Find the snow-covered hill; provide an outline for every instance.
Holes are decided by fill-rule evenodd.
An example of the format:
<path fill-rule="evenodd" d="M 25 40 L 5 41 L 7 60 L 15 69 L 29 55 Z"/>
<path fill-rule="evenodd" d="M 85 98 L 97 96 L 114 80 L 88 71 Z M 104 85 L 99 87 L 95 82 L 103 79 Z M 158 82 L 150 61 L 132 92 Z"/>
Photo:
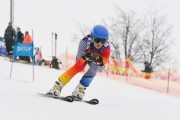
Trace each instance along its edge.
<path fill-rule="evenodd" d="M 180 99 L 175 97 L 169 96 L 165 94 L 159 93 L 130 85 L 119 81 L 112 80 L 108 78 L 104 77 L 96 77 L 89 88 L 87 89 L 85 99 L 97 98 L 100 100 L 100 104 L 96 105 L 90 105 L 85 103 L 77 102 L 70 103 L 50 98 L 45 98 L 38 95 L 38 93 L 46 93 L 52 86 L 57 79 L 60 73 L 64 72 L 63 71 L 52 69 L 45 67 L 35 66 L 35 76 L 34 83 L 32 75 L 33 68 L 31 65 L 27 65 L 18 63 L 13 63 L 13 70 L 11 78 L 10 77 L 11 62 L 7 61 L 4 57 L 0 57 L 0 120 L 180 120 L 180 114 L 179 116 L 180 106 Z M 70 95 L 78 83 L 80 78 L 81 78 L 82 74 L 79 74 L 74 77 L 70 83 L 65 86 L 62 92 L 62 96 Z"/>

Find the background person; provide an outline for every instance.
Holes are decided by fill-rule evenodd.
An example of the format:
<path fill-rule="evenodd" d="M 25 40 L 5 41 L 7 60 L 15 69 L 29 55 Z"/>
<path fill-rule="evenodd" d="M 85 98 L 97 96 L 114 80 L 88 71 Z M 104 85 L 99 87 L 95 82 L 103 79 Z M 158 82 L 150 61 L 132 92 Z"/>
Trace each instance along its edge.
<path fill-rule="evenodd" d="M 10 22 L 9 21 L 8 26 L 5 31 L 4 36 L 6 48 L 8 58 L 9 57 L 11 57 L 13 52 L 13 48 L 15 37 L 15 31 L 13 27 L 12 28 L 12 23 Z"/>

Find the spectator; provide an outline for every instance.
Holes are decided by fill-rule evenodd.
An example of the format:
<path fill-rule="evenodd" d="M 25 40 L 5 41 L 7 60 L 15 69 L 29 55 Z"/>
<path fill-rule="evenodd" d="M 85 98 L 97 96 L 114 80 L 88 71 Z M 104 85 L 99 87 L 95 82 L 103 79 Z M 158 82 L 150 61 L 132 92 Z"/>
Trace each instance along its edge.
<path fill-rule="evenodd" d="M 42 54 L 38 46 L 37 48 L 36 46 L 35 51 L 35 63 L 36 65 L 40 65 L 40 64 L 42 61 Z"/>
<path fill-rule="evenodd" d="M 24 38 L 24 34 L 22 33 L 20 28 L 18 26 L 17 31 L 16 38 L 16 42 L 22 43 Z M 23 56 L 19 56 L 19 59 L 22 60 L 23 60 Z M 17 59 L 17 57 L 14 58 Z"/>
<path fill-rule="evenodd" d="M 33 43 L 31 36 L 30 36 L 28 31 L 25 32 L 25 36 L 23 42 L 24 43 Z M 23 57 L 26 62 L 31 63 L 30 57 L 28 56 L 24 56 L 26 57 Z"/>
<path fill-rule="evenodd" d="M 28 31 L 25 32 L 25 36 L 23 42 L 24 43 L 32 43 L 33 42 L 31 36 L 30 36 Z"/>
<path fill-rule="evenodd" d="M 12 56 L 13 51 L 13 47 L 15 36 L 15 31 L 13 27 L 12 28 L 12 24 L 13 23 L 9 22 L 8 26 L 5 31 L 4 36 L 6 47 L 6 49 L 8 57 Z"/>
<path fill-rule="evenodd" d="M 53 60 L 52 58 L 50 69 L 51 67 L 57 69 L 61 69 L 59 68 L 59 64 L 58 59 L 54 56 L 53 55 Z"/>
<path fill-rule="evenodd" d="M 144 62 L 145 68 L 143 72 L 145 72 L 145 79 L 149 79 L 151 76 L 151 72 L 153 72 L 152 67 L 148 61 L 146 61 Z"/>
<path fill-rule="evenodd" d="M 152 71 L 152 68 L 149 62 L 145 61 L 144 63 L 145 67 L 144 72 L 149 73 L 153 72 Z"/>
<path fill-rule="evenodd" d="M 24 34 L 22 33 L 20 28 L 18 26 L 17 31 L 17 38 L 16 42 L 18 42 L 22 43 L 24 38 Z"/>

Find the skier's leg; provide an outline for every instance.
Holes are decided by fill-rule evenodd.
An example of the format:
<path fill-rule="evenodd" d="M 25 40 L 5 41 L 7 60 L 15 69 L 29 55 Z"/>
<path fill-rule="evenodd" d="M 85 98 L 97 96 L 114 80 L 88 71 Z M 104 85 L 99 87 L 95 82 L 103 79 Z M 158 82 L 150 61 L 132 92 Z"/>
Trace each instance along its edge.
<path fill-rule="evenodd" d="M 74 65 L 65 72 L 59 76 L 59 79 L 65 86 L 76 74 L 84 69 L 86 64 L 86 61 L 81 58 L 79 59 L 78 59 Z"/>
<path fill-rule="evenodd" d="M 64 86 L 59 80 L 54 83 L 56 84 L 54 84 L 52 89 L 50 89 L 50 90 L 47 94 L 55 95 L 56 96 L 60 96 L 61 91 Z"/>
<path fill-rule="evenodd" d="M 57 96 L 59 96 L 62 89 L 72 78 L 72 77 L 78 73 L 79 72 L 83 70 L 86 64 L 86 61 L 82 59 L 78 59 L 76 63 L 70 68 L 65 72 L 59 76 L 58 81 L 56 81 L 53 87 L 48 93 L 49 94 L 53 94 Z"/>
<path fill-rule="evenodd" d="M 79 100 L 83 99 L 83 96 L 84 98 L 86 88 L 89 87 L 89 86 L 91 83 L 94 77 L 98 71 L 102 71 L 103 68 L 99 67 L 93 62 L 90 62 L 92 63 L 88 65 L 90 66 L 88 70 L 83 76 L 80 81 L 80 82 L 76 87 L 72 94 L 72 96 L 73 96 L 79 99 Z"/>

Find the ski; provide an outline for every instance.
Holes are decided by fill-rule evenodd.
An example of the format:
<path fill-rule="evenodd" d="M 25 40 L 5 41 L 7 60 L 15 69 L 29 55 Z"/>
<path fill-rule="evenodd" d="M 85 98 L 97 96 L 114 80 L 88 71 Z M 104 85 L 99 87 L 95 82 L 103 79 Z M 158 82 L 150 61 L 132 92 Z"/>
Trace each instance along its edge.
<path fill-rule="evenodd" d="M 39 93 L 37 93 L 41 96 L 48 97 L 61 100 L 69 102 L 73 102 L 74 101 L 66 98 L 67 97 L 60 96 L 60 97 L 49 94 L 45 93 L 47 94 Z"/>
<path fill-rule="evenodd" d="M 53 95 L 48 94 L 38 93 L 40 96 L 48 97 L 60 100 L 68 102 L 74 102 L 75 101 L 87 103 L 93 105 L 99 104 L 99 100 L 98 99 L 84 100 L 78 100 L 76 99 L 72 96 L 68 96 L 64 97 L 62 96 L 58 97 Z"/>
<path fill-rule="evenodd" d="M 72 100 L 72 102 L 75 101 L 83 102 L 93 105 L 99 104 L 99 100 L 98 99 L 84 100 L 80 100 L 72 96 L 68 96 L 64 98 L 66 99 L 66 100 L 71 102 Z"/>

